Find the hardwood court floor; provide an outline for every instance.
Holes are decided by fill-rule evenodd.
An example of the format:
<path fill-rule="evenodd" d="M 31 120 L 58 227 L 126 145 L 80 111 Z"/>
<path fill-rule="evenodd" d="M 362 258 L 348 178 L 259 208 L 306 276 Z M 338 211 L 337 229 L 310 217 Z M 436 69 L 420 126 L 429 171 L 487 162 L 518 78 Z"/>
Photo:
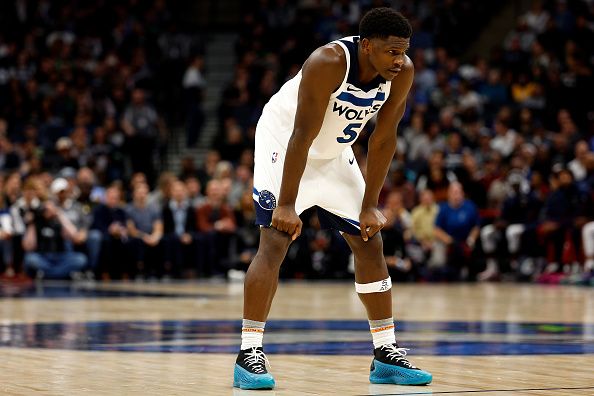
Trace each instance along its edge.
<path fill-rule="evenodd" d="M 350 283 L 299 283 L 280 284 L 267 327 L 265 345 L 278 385 L 274 391 L 241 391 L 231 387 L 232 368 L 239 339 L 238 326 L 242 308 L 242 284 L 177 283 L 159 284 L 114 283 L 83 287 L 56 285 L 22 288 L 0 285 L 0 395 L 398 395 L 427 394 L 462 395 L 594 395 L 594 288 L 561 286 L 509 285 L 394 285 L 394 304 L 398 338 L 404 346 L 411 347 L 410 356 L 413 363 L 433 373 L 435 381 L 429 386 L 411 387 L 368 384 L 371 345 L 363 309 Z"/>

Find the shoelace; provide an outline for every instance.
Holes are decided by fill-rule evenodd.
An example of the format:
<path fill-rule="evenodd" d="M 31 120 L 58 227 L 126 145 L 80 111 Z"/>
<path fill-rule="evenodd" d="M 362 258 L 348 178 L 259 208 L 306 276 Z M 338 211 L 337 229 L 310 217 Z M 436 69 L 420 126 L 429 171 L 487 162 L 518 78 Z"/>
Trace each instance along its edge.
<path fill-rule="evenodd" d="M 381 345 L 381 349 L 388 351 L 387 358 L 391 359 L 396 362 L 404 365 L 410 368 L 416 368 L 405 358 L 407 354 L 408 348 L 399 348 L 392 344 L 387 345 Z"/>
<path fill-rule="evenodd" d="M 253 346 L 251 352 L 246 352 L 245 355 L 244 361 L 250 369 L 259 374 L 265 372 L 264 367 L 269 366 L 270 368 L 270 364 L 264 352 L 260 350 Z"/>

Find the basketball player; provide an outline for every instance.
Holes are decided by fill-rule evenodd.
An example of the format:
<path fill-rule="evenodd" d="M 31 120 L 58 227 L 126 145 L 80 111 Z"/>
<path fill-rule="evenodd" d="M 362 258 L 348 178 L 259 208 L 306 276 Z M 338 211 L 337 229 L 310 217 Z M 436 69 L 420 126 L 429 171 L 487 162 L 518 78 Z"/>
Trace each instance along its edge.
<path fill-rule="evenodd" d="M 262 343 L 265 324 L 278 283 L 279 268 L 290 244 L 301 234 L 302 223 L 298 215 L 308 208 L 316 206 L 322 227 L 339 229 L 355 255 L 355 288 L 366 308 L 375 349 L 370 376 L 371 383 L 412 384 L 426 384 L 432 381 L 432 375 L 415 367 L 405 359 L 406 350 L 396 345 L 392 315 L 391 284 L 382 250 L 381 230 L 386 220 L 378 209 L 378 196 L 396 149 L 396 129 L 405 109 L 406 98 L 413 81 L 413 64 L 406 54 L 412 32 L 408 21 L 399 13 L 389 8 L 374 8 L 361 19 L 359 36 L 346 37 L 319 48 L 312 53 L 296 76 L 281 87 L 265 106 L 256 131 L 254 185 L 254 197 L 257 214 L 256 223 L 261 226 L 261 237 L 258 251 L 246 274 L 241 348 L 234 370 L 234 386 L 244 389 L 273 389 L 276 383 L 267 369 Z M 366 182 L 355 161 L 351 147 L 366 123 L 376 113 L 377 123 L 369 141 Z"/>

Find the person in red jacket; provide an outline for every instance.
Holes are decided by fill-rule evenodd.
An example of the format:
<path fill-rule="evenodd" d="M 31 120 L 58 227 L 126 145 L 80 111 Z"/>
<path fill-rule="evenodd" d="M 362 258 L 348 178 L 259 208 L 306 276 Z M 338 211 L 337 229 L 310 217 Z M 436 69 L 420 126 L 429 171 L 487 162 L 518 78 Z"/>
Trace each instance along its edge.
<path fill-rule="evenodd" d="M 236 222 L 233 210 L 226 202 L 226 198 L 221 181 L 214 179 L 209 181 L 206 187 L 206 202 L 198 208 L 196 215 L 198 231 L 202 233 L 202 246 L 203 268 L 198 269 L 206 276 L 213 275 L 219 276 L 223 275 L 225 266 L 229 256 L 229 252 L 233 236 L 236 229 Z"/>

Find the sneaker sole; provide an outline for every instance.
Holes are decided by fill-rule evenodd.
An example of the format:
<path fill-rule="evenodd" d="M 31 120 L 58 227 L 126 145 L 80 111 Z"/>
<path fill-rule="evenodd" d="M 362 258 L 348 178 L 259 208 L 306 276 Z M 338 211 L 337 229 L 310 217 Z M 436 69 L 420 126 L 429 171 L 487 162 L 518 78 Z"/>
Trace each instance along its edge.
<path fill-rule="evenodd" d="M 275 388 L 275 381 L 273 377 L 269 374 L 253 374 L 244 369 L 240 366 L 236 364 L 234 370 L 234 377 L 233 386 L 242 390 L 271 389 Z"/>
<path fill-rule="evenodd" d="M 383 363 L 374 359 L 374 370 L 370 372 L 369 381 L 374 384 L 385 384 L 408 385 L 426 385 L 432 382 L 432 374 L 422 370 L 407 369 Z"/>

